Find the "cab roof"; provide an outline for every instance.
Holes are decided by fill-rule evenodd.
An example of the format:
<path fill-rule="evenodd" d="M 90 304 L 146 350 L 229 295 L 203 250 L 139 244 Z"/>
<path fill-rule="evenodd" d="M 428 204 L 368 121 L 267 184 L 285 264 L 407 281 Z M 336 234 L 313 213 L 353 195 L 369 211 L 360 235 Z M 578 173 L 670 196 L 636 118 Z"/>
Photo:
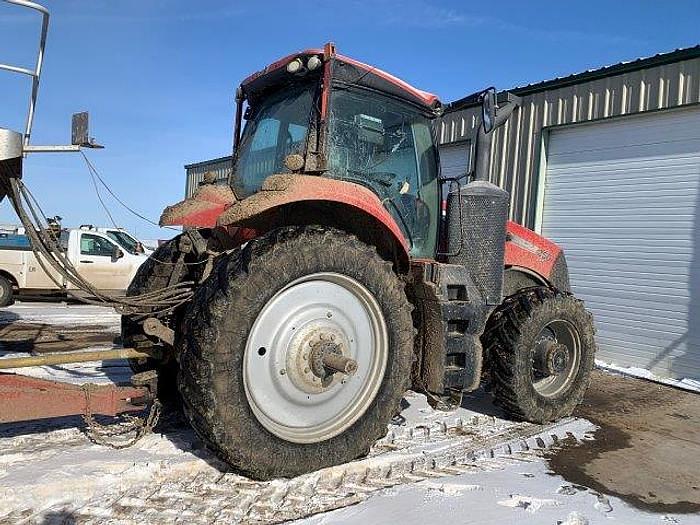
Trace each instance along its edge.
<path fill-rule="evenodd" d="M 408 101 L 431 111 L 437 111 L 441 106 L 441 102 L 436 95 L 416 88 L 403 80 L 380 69 L 343 55 L 333 53 L 329 60 L 334 60 L 333 78 L 344 83 L 353 84 L 374 89 Z M 300 57 L 305 64 L 310 56 L 316 55 L 323 60 L 324 54 L 324 49 L 308 49 L 303 51 L 286 56 L 272 63 L 265 68 L 249 76 L 241 83 L 241 87 L 246 94 L 253 94 L 263 90 L 284 80 L 284 75 L 290 75 L 286 71 L 286 66 L 292 61 Z"/>

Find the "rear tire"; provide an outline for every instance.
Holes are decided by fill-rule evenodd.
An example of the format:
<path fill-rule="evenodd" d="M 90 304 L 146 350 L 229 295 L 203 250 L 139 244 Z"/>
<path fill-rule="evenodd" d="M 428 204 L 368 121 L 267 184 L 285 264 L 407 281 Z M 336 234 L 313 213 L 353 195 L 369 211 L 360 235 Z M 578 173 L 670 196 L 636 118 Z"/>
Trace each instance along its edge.
<path fill-rule="evenodd" d="M 0 307 L 11 306 L 14 302 L 14 292 L 12 283 L 8 279 L 4 277 L 0 276 Z"/>
<path fill-rule="evenodd" d="M 500 406 L 513 418 L 538 423 L 545 423 L 570 415 L 582 399 L 588 386 L 593 365 L 596 346 L 592 316 L 585 309 L 582 302 L 571 295 L 549 288 L 539 287 L 525 290 L 510 297 L 494 312 L 488 322 L 483 338 L 485 351 L 489 357 L 496 404 Z"/>
<path fill-rule="evenodd" d="M 381 259 L 374 248 L 341 231 L 312 226 L 283 228 L 250 242 L 245 248 L 225 256 L 197 292 L 183 323 L 185 334 L 177 353 L 180 360 L 179 385 L 186 412 L 195 430 L 216 453 L 238 471 L 257 479 L 294 476 L 352 460 L 367 453 L 371 445 L 385 433 L 409 384 L 413 350 L 413 332 L 410 309 L 403 285 L 389 263 Z M 336 343 L 335 352 L 358 359 L 357 373 L 349 376 L 323 369 L 315 379 L 308 370 L 316 370 L 311 354 Z M 295 408 L 289 411 L 285 401 Z"/>

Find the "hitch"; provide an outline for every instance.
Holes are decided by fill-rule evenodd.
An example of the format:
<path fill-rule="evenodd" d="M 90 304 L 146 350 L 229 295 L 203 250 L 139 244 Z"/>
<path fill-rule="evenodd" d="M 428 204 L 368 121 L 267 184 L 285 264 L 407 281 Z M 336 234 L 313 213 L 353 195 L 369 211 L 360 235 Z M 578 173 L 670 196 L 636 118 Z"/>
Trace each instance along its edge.
<path fill-rule="evenodd" d="M 157 337 L 170 346 L 174 346 L 175 331 L 165 325 L 159 320 L 156 318 L 152 317 L 146 319 L 143 323 L 143 329 L 146 334 L 152 336 Z"/>
<path fill-rule="evenodd" d="M 153 398 L 154 393 L 149 386 L 85 385 L 78 385 L 12 374 L 0 373 L 0 423 L 7 423 L 49 418 L 79 415 L 86 413 L 111 416 L 132 412 L 141 412 Z M 89 390 L 89 398 L 86 394 L 86 386 Z"/>

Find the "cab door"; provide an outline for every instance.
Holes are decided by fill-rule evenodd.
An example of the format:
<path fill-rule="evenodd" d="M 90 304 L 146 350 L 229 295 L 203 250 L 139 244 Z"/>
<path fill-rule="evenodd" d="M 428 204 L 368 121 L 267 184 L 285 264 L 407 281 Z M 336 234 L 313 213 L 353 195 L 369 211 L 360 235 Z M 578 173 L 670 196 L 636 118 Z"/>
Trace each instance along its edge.
<path fill-rule="evenodd" d="M 76 265 L 78 272 L 94 286 L 101 290 L 124 290 L 128 284 L 132 266 L 125 261 L 123 252 L 114 242 L 103 236 L 95 233 L 79 232 L 79 251 Z"/>

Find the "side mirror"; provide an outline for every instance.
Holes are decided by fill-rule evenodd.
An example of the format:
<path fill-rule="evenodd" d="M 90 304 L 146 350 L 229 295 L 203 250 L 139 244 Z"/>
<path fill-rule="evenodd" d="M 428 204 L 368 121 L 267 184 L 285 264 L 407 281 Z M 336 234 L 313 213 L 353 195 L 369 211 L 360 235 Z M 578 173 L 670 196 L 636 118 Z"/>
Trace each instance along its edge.
<path fill-rule="evenodd" d="M 115 246 L 113 250 L 112 257 L 113 260 L 115 261 L 119 259 L 124 257 L 124 253 L 119 247 Z"/>
<path fill-rule="evenodd" d="M 482 112 L 482 122 L 484 133 L 489 133 L 494 129 L 496 116 L 496 92 L 495 88 L 491 87 L 481 92 Z"/>

